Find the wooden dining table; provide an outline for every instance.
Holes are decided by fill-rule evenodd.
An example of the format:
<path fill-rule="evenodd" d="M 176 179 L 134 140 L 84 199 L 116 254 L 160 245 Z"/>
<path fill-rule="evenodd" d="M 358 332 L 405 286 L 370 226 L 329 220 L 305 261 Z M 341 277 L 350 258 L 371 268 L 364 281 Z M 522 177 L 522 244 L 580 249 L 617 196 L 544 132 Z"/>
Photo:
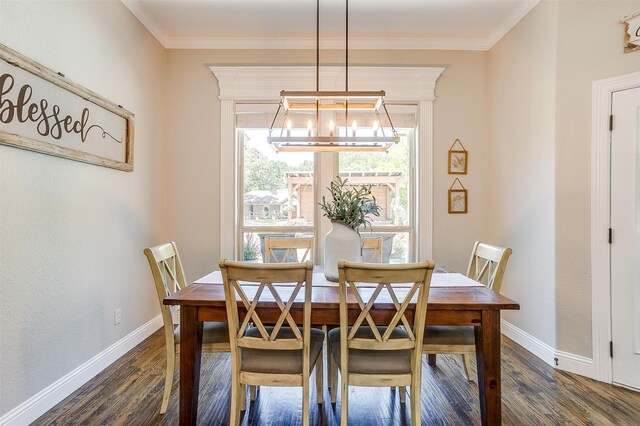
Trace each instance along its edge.
<path fill-rule="evenodd" d="M 426 325 L 451 325 L 474 326 L 475 336 L 481 420 L 482 425 L 501 425 L 501 367 L 500 344 L 500 316 L 502 310 L 519 310 L 519 304 L 473 281 L 461 274 L 435 273 L 432 277 L 426 317 Z M 180 421 L 180 425 L 195 425 L 197 418 L 203 322 L 208 321 L 227 322 L 224 290 L 220 271 L 209 274 L 181 290 L 165 298 L 164 305 L 180 305 Z M 338 326 L 340 321 L 338 284 L 327 281 L 322 273 L 314 273 L 312 284 L 312 306 L 311 321 L 313 325 Z M 371 311 L 376 323 L 388 320 L 396 311 L 391 298 L 380 295 Z M 260 299 L 261 318 L 278 317 L 281 311 L 274 301 Z M 302 318 L 303 295 L 299 295 L 290 311 L 294 317 Z M 354 297 L 348 299 L 350 321 L 355 321 L 360 310 Z M 411 304 L 406 312 L 407 317 L 412 318 L 415 306 Z M 244 291 L 250 296 L 253 288 L 248 284 Z M 396 291 L 399 297 L 403 289 L 400 284 Z M 242 317 L 242 308 L 238 311 Z"/>

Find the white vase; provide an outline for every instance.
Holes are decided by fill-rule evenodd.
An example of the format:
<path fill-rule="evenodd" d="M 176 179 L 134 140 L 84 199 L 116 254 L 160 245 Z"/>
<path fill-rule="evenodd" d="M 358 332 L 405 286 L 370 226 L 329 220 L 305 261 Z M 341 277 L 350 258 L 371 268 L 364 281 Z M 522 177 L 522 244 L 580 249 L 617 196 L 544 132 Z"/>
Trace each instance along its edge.
<path fill-rule="evenodd" d="M 361 261 L 361 242 L 360 235 L 351 228 L 345 225 L 340 221 L 332 221 L 332 228 L 327 234 L 325 238 L 324 257 L 324 273 L 327 280 L 337 282 L 338 280 L 338 261 L 343 260 L 357 262 Z"/>

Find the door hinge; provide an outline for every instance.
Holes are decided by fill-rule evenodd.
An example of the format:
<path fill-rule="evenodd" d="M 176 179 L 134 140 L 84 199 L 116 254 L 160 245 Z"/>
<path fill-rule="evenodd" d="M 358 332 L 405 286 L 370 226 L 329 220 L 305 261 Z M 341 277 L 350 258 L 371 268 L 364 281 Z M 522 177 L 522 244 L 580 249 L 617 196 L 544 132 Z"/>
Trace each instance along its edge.
<path fill-rule="evenodd" d="M 613 233 L 612 228 L 609 228 L 608 231 L 608 243 L 611 244 L 612 244 L 612 235 Z"/>
<path fill-rule="evenodd" d="M 609 130 L 612 131 L 613 129 L 613 124 L 614 116 L 612 115 L 610 115 L 609 120 Z"/>
<path fill-rule="evenodd" d="M 610 341 L 609 350 L 610 348 L 610 357 L 613 358 L 613 343 L 614 342 Z"/>

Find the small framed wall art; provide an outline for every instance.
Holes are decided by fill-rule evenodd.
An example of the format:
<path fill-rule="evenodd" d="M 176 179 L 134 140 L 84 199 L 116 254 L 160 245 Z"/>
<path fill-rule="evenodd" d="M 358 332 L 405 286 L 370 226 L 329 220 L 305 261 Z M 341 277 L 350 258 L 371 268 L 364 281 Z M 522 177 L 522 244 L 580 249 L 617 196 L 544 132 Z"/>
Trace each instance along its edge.
<path fill-rule="evenodd" d="M 467 175 L 467 168 L 468 152 L 461 143 L 459 139 L 456 139 L 448 152 L 448 174 L 458 174 Z M 460 149 L 456 149 L 456 144 L 460 145 Z"/>
<path fill-rule="evenodd" d="M 466 214 L 468 210 L 468 195 L 467 190 L 462 184 L 460 180 L 456 178 L 448 191 L 448 213 L 453 214 Z M 455 189 L 456 183 L 459 184 L 459 188 Z"/>

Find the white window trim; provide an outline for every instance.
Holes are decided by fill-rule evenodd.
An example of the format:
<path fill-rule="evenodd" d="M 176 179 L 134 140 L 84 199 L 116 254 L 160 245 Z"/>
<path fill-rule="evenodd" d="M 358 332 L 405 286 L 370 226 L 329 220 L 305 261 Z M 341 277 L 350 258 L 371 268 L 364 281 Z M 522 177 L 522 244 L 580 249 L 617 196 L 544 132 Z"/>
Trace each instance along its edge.
<path fill-rule="evenodd" d="M 280 90 L 308 90 L 315 87 L 315 66 L 213 66 L 209 68 L 218 81 L 220 93 L 220 139 L 221 147 L 220 182 L 220 230 L 233 230 L 233 235 L 220 236 L 220 257 L 235 258 L 237 252 L 236 177 L 237 157 L 235 131 L 235 103 L 240 102 L 278 102 Z M 386 90 L 386 101 L 393 103 L 413 103 L 417 105 L 416 152 L 417 167 L 416 176 L 418 185 L 415 190 L 417 207 L 416 223 L 416 255 L 418 259 L 432 259 L 433 221 L 433 109 L 436 81 L 445 69 L 441 67 L 366 67 L 350 66 L 350 90 Z M 320 86 L 322 90 L 344 90 L 344 67 L 324 66 L 320 70 Z"/>

